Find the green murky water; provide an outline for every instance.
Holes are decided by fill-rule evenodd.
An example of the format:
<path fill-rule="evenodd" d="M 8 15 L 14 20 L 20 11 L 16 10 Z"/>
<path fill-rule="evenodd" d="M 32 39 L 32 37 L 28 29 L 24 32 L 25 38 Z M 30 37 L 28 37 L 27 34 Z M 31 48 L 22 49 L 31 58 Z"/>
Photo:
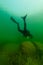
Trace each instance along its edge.
<path fill-rule="evenodd" d="M 23 35 L 22 34 L 18 32 L 17 25 L 13 22 L 12 22 L 10 18 L 11 16 L 17 20 L 17 23 L 18 21 L 22 30 L 23 28 L 23 20 L 19 17 L 14 15 L 8 14 L 10 13 L 2 10 L 0 10 L 0 41 L 16 41 L 17 39 L 22 37 L 23 39 Z M 31 33 L 34 37 L 33 40 L 41 42 L 43 42 L 43 13 L 39 13 L 35 15 L 29 15 L 31 16 L 28 15 L 26 19 L 27 27 L 28 31 L 29 29 Z"/>
<path fill-rule="evenodd" d="M 15 50 L 18 49 L 19 46 L 22 42 L 26 40 L 27 41 L 27 39 L 23 37 L 23 35 L 20 32 L 18 32 L 17 25 L 14 22 L 11 21 L 10 17 L 12 16 L 13 17 L 17 20 L 17 22 L 19 22 L 21 29 L 23 29 L 24 26 L 23 26 L 23 20 L 21 19 L 21 17 L 15 15 L 9 14 L 10 13 L 3 10 L 2 9 L 0 10 L 0 49 L 2 51 L 3 48 L 3 51 L 2 54 L 0 54 L 1 62 L 0 63 L 2 62 L 5 62 L 5 59 L 7 59 L 7 57 L 6 57 L 6 53 L 10 53 L 13 50 L 15 49 Z M 31 15 L 30 16 L 28 15 L 26 19 L 27 29 L 30 30 L 31 34 L 33 35 L 34 38 L 32 39 L 33 41 L 40 42 L 40 44 L 43 43 L 43 13 L 38 13 L 39 14 Z M 5 64 L 2 63 L 1 65 L 6 65 L 6 63 Z M 37 65 L 37 62 L 39 62 L 39 61 L 36 62 L 36 59 L 35 62 L 36 62 L 36 65 Z M 28 42 L 30 39 L 28 39 Z M 27 63 L 27 65 L 29 64 Z M 31 61 L 31 58 L 30 58 Z M 18 44 L 16 45 L 16 44 Z M 9 51 L 11 51 L 9 52 Z M 13 52 L 15 52 L 13 51 Z M 33 62 L 34 60 L 32 62 Z M 41 46 L 42 47 L 42 46 Z M 4 60 L 4 61 L 3 60 Z M 7 60 L 6 60 L 7 61 Z M 40 61 L 41 62 L 41 61 Z M 43 63 L 42 63 L 43 64 Z M 8 64 L 7 65 L 8 65 Z M 38 65 L 39 65 L 39 64 Z"/>

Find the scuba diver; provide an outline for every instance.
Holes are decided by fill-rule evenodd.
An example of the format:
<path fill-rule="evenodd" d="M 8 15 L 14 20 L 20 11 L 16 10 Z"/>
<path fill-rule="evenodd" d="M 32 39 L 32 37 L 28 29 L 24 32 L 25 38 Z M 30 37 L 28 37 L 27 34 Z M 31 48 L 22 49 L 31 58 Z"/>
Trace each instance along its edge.
<path fill-rule="evenodd" d="M 33 36 L 29 33 L 31 32 L 26 29 L 26 19 L 27 15 L 23 16 L 25 17 L 20 17 L 23 19 L 24 23 L 24 30 L 21 30 L 18 22 L 14 21 L 16 20 L 11 17 L 11 20 L 16 23 L 18 27 L 18 31 L 22 33 L 24 37 L 28 37 L 33 38 Z"/>

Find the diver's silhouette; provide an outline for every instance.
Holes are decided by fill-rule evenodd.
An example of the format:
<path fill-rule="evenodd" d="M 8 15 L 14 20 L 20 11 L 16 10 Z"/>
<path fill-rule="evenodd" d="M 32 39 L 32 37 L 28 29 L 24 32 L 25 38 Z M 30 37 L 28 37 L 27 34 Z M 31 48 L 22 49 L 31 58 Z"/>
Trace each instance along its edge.
<path fill-rule="evenodd" d="M 11 17 L 11 20 L 16 23 L 18 27 L 18 31 L 22 33 L 25 37 L 26 37 L 30 36 L 28 37 L 33 38 L 33 36 L 29 33 L 31 32 L 26 29 L 26 19 L 27 15 L 23 16 L 25 17 L 20 17 L 23 19 L 24 23 L 24 30 L 21 30 L 18 22 L 14 21 L 16 20 Z"/>

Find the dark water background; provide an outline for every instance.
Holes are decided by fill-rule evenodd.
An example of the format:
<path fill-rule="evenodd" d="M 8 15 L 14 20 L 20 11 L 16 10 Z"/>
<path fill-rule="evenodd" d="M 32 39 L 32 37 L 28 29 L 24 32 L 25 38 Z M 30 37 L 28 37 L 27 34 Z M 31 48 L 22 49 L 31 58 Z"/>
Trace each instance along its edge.
<path fill-rule="evenodd" d="M 5 10 L 0 9 L 0 42 L 17 42 L 18 40 L 18 43 L 22 41 L 24 40 L 25 40 L 23 36 L 19 31 L 18 33 L 17 26 L 14 22 L 11 21 L 10 17 L 13 16 L 11 17 L 15 18 L 16 21 L 19 22 L 21 29 L 23 29 L 23 20 L 18 16 L 12 15 L 8 13 L 10 12 L 3 11 Z M 35 41 L 42 42 L 43 44 L 43 13 L 41 11 L 40 13 L 33 15 L 28 16 L 30 15 L 28 15 L 26 19 L 27 27 L 28 31 L 29 29 L 31 33 L 34 37 L 33 40 Z M 20 41 L 20 40 L 21 40 L 21 41 Z"/>

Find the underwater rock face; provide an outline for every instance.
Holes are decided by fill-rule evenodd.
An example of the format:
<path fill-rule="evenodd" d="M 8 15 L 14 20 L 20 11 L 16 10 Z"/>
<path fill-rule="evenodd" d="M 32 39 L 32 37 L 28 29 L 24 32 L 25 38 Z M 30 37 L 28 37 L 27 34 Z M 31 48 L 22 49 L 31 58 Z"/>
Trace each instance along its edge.
<path fill-rule="evenodd" d="M 36 50 L 33 44 L 32 43 L 32 42 L 25 41 L 27 42 L 23 42 L 22 45 L 22 50 L 23 52 L 28 54 L 29 55 L 33 55 L 31 54 L 35 53 Z"/>
<path fill-rule="evenodd" d="M 16 45 L 13 43 L 5 45 L 5 46 L 1 54 L 0 55 L 1 56 L 0 58 L 1 62 L 0 60 L 0 65 L 43 65 L 43 55 L 43 49 L 39 46 L 41 45 L 38 45 L 38 43 L 36 43 L 37 47 L 40 47 L 40 48 L 36 48 L 33 44 L 31 41 L 25 41 L 21 44 L 20 45 L 19 47 L 16 43 Z M 41 55 L 41 60 L 40 58 L 40 54 L 39 56 L 40 52 L 39 54 L 40 51 L 38 51 L 38 52 L 35 50 L 37 49 L 41 50 L 40 49 L 42 50 L 41 52 L 42 54 Z M 37 52 L 37 55 L 36 53 L 36 52 Z M 16 47 L 16 48 L 15 49 L 15 47 Z"/>
<path fill-rule="evenodd" d="M 18 51 L 16 53 L 13 53 L 13 55 L 10 56 L 11 60 L 10 60 L 10 65 L 40 65 L 40 64 L 43 65 L 43 58 L 41 58 L 41 60 L 40 60 L 40 56 L 39 55 L 40 53 L 38 54 L 38 52 L 40 52 L 40 48 L 39 51 L 36 51 L 36 49 L 38 50 L 38 48 L 35 48 L 35 46 L 32 44 L 32 42 L 28 42 L 28 41 L 26 41 L 21 44 Z M 41 57 L 43 57 L 43 55 L 41 55 Z M 37 54 L 36 53 L 37 52 Z M 36 44 L 37 45 L 37 44 Z M 38 47 L 38 46 L 37 46 Z"/>

